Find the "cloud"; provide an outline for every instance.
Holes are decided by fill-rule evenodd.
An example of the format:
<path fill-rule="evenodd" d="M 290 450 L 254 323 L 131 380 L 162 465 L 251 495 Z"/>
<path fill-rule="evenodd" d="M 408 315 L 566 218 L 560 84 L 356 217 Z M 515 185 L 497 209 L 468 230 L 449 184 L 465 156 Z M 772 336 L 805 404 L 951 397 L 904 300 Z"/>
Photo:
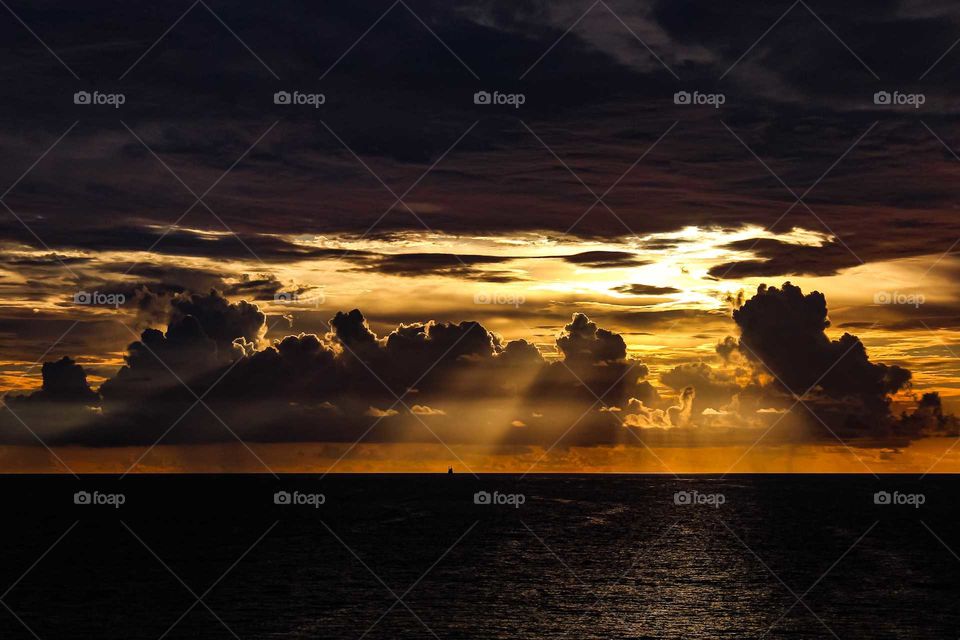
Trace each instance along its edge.
<path fill-rule="evenodd" d="M 262 338 L 265 316 L 256 305 L 243 300 L 233 304 L 215 290 L 208 295 L 192 294 L 175 297 L 171 303 L 173 309 L 172 322 L 176 323 L 188 317 L 193 317 L 198 321 L 206 334 L 217 342 L 218 347 L 230 345 L 237 339 L 254 342 Z"/>
<path fill-rule="evenodd" d="M 642 266 L 646 264 L 650 264 L 650 261 L 638 258 L 635 254 L 629 252 L 611 251 L 604 251 L 596 250 L 561 257 L 567 263 L 599 269 L 604 268 L 620 268 L 638 266 Z"/>
<path fill-rule="evenodd" d="M 910 414 L 903 412 L 899 418 L 904 425 L 904 430 L 908 433 L 919 433 L 932 436 L 956 436 L 960 430 L 960 421 L 956 416 L 944 414 L 939 393 L 935 392 L 927 392 L 922 395 L 918 402 L 917 410 Z"/>
<path fill-rule="evenodd" d="M 718 370 L 703 362 L 681 364 L 666 372 L 661 377 L 662 382 L 675 391 L 680 392 L 688 388 L 696 389 L 696 394 L 693 404 L 693 409 L 698 415 L 708 408 L 718 409 L 728 404 L 733 396 L 741 390 L 741 386 L 736 379 L 733 372 L 726 370 Z"/>
<path fill-rule="evenodd" d="M 372 406 L 367 409 L 365 415 L 377 418 L 391 417 L 399 414 L 399 412 L 393 409 L 388 409 L 384 410 Z"/>
<path fill-rule="evenodd" d="M 597 392 L 618 403 L 625 391 L 634 389 L 622 339 L 577 313 L 557 339 L 558 349 L 567 354 L 563 363 L 545 361 L 536 346 L 524 340 L 504 341 L 475 322 L 402 324 L 383 337 L 375 335 L 358 309 L 334 315 L 327 335 L 301 334 L 262 344 L 265 315 L 249 302 L 230 303 L 215 290 L 207 294 L 175 294 L 171 299 L 167 331 L 148 328 L 127 349 L 124 365 L 94 393 L 87 388 L 83 399 L 101 405 L 102 412 L 68 422 L 74 428 L 45 434 L 55 442 L 109 445 L 151 443 L 168 431 L 169 442 L 204 442 L 230 439 L 230 432 L 217 423 L 221 420 L 246 439 L 268 441 L 353 441 L 370 427 L 369 418 L 392 418 L 396 421 L 371 432 L 372 440 L 401 441 L 425 437 L 421 425 L 409 418 L 429 416 L 446 441 L 482 442 L 507 435 L 483 426 L 485 409 L 504 416 L 490 424 L 509 424 L 508 414 L 523 406 L 525 413 L 551 416 L 539 433 L 522 436 L 536 442 L 559 437 L 574 418 L 571 413 L 588 409 Z M 46 365 L 46 386 L 64 393 L 63 389 L 83 390 L 86 383 L 78 364 Z M 592 432 L 590 418 L 571 433 L 572 441 L 603 442 L 610 436 Z M 49 407 L 52 396 L 45 390 L 12 402 Z M 392 408 L 398 395 L 407 398 L 409 415 Z M 449 417 L 455 415 L 475 415 L 478 426 Z M 205 400 L 201 411 L 191 409 L 201 393 Z"/>
<path fill-rule="evenodd" d="M 429 416 L 442 416 L 446 415 L 446 412 L 442 410 L 433 408 L 428 406 L 415 404 L 409 409 L 414 415 Z"/>
<path fill-rule="evenodd" d="M 475 321 L 403 323 L 382 337 L 375 334 L 359 309 L 335 314 L 325 335 L 304 333 L 264 342 L 265 316 L 252 302 L 230 302 L 218 292 L 172 295 L 167 330 L 148 328 L 128 347 L 124 365 L 96 391 L 91 390 L 82 367 L 68 358 L 44 364 L 42 390 L 7 400 L 51 444 L 126 445 L 133 444 L 217 442 L 238 437 L 252 441 L 352 442 L 362 437 L 372 442 L 428 441 L 440 437 L 444 442 L 554 446 L 637 445 L 628 429 L 670 431 L 675 443 L 716 442 L 727 435 L 783 421 L 773 439 L 823 439 L 804 409 L 785 413 L 793 403 L 789 391 L 801 393 L 818 382 L 805 402 L 844 437 L 890 442 L 957 430 L 957 420 L 943 413 L 938 394 L 924 394 L 914 412 L 893 417 L 889 395 L 906 390 L 910 375 L 900 367 L 870 362 L 860 341 L 849 334 L 832 341 L 823 332 L 829 326 L 822 294 L 807 294 L 787 282 L 782 288 L 762 287 L 733 316 L 742 333 L 735 348 L 729 339 L 720 342 L 718 367 L 702 362 L 681 364 L 660 374 L 660 379 L 673 394 L 665 399 L 648 379 L 650 366 L 629 358 L 623 337 L 577 313 L 555 338 L 559 359 L 546 360 L 535 345 L 523 340 L 504 341 Z M 506 429 L 519 414 L 538 417 L 520 429 Z M 430 432 L 419 420 L 430 417 Z"/>
<path fill-rule="evenodd" d="M 649 407 L 641 400 L 634 398 L 629 399 L 627 412 L 623 416 L 624 426 L 645 429 L 670 429 L 683 427 L 688 425 L 693 414 L 693 406 L 696 395 L 695 387 L 685 387 L 678 398 L 677 404 L 663 409 Z"/>
<path fill-rule="evenodd" d="M 715 350 L 718 356 L 725 362 L 730 362 L 731 360 L 739 355 L 739 347 L 737 339 L 731 336 L 726 336 L 716 345 Z"/>
<path fill-rule="evenodd" d="M 58 437 L 77 428 L 85 428 L 93 421 L 98 420 L 99 396 L 91 390 L 82 367 L 72 359 L 66 356 L 58 360 L 44 363 L 41 370 L 42 385 L 40 390 L 25 396 L 10 395 L 3 398 L 4 403 L 9 407 L 11 412 L 4 411 L 0 423 L 4 428 L 4 439 L 9 442 L 31 445 L 37 443 L 30 430 L 32 425 L 38 425 L 48 437 Z"/>
<path fill-rule="evenodd" d="M 740 279 L 754 277 L 788 276 L 792 275 L 825 276 L 834 275 L 843 269 L 859 265 L 860 259 L 839 242 L 829 242 L 820 246 L 800 245 L 769 238 L 758 239 L 742 240 L 727 244 L 726 248 L 738 251 L 750 251 L 758 255 L 759 259 L 734 262 L 715 265 L 709 269 L 708 274 L 713 277 L 724 279 Z"/>
<path fill-rule="evenodd" d="M 958 9 L 941 2 L 818 5 L 816 18 L 800 4 L 778 24 L 784 7 L 760 3 L 731 12 L 721 5 L 683 1 L 614 7 L 621 22 L 598 7 L 566 34 L 585 9 L 579 2 L 451 4 L 427 0 L 416 12 L 481 78 L 497 77 L 508 60 L 537 84 L 520 113 L 550 152 L 519 123 L 471 104 L 474 77 L 456 60 L 402 10 L 390 12 L 373 37 L 344 57 L 324 80 L 331 99 L 321 128 L 316 112 L 271 104 L 275 78 L 224 28 L 191 18 L 174 29 L 177 45 L 157 48 L 124 81 L 124 115 L 151 150 L 105 114 L 64 101 L 63 69 L 22 31 L 4 69 L 11 92 L 0 106 L 3 174 L 24 177 L 4 199 L 37 237 L 10 216 L 0 222 L 0 244 L 37 253 L 3 262 L 2 291 L 17 303 L 0 317 L 1 349 L 12 361 L 43 353 L 81 314 L 68 308 L 33 319 L 29 305 L 56 292 L 64 261 L 82 276 L 133 292 L 145 333 L 128 348 L 119 374 L 108 364 L 125 327 L 85 316 L 55 353 L 98 354 L 93 374 L 112 378 L 99 389 L 104 416 L 81 435 L 110 442 L 150 440 L 196 401 L 180 379 L 199 394 L 225 375 L 208 399 L 219 408 L 234 398 L 241 409 L 226 411 L 260 438 L 348 438 L 366 407 L 391 405 L 393 391 L 448 409 L 447 398 L 477 403 L 477 422 L 457 437 L 496 438 L 484 425 L 505 423 L 502 416 L 482 413 L 505 397 L 567 426 L 599 396 L 624 408 L 631 397 L 664 412 L 689 383 L 696 388 L 694 402 L 737 420 L 789 406 L 788 390 L 803 393 L 840 349 L 853 351 L 812 393 L 819 414 L 842 435 L 941 427 L 929 399 L 912 423 L 893 416 L 888 397 L 909 393 L 902 366 L 880 370 L 855 337 L 824 340 L 804 326 L 776 325 L 763 310 L 745 315 L 743 347 L 725 344 L 705 367 L 671 372 L 658 353 L 651 356 L 652 377 L 638 385 L 640 363 L 620 352 L 612 327 L 654 333 L 727 318 L 675 304 L 652 313 L 601 310 L 583 301 L 550 306 L 552 331 L 576 310 L 604 325 L 610 336 L 570 327 L 561 335 L 569 350 L 545 361 L 532 342 L 550 344 L 541 334 L 506 344 L 482 325 L 430 321 L 468 317 L 498 328 L 503 309 L 485 308 L 479 316 L 412 308 L 386 309 L 379 291 L 341 304 L 344 312 L 375 297 L 377 336 L 357 310 L 328 335 L 326 327 L 266 344 L 260 314 L 205 299 L 173 304 L 189 290 L 262 301 L 297 286 L 259 273 L 238 281 L 217 272 L 247 270 L 255 255 L 280 273 L 326 261 L 378 274 L 511 282 L 519 277 L 499 258 L 466 256 L 466 268 L 449 253 L 344 251 L 342 240 L 364 234 L 403 248 L 401 233 L 424 227 L 400 205 L 385 213 L 396 188 L 432 229 L 458 237 L 527 231 L 576 234 L 601 246 L 658 233 L 672 238 L 643 244 L 647 251 L 685 251 L 684 229 L 766 227 L 780 214 L 837 238 L 815 247 L 768 240 L 726 247 L 745 255 L 711 270 L 712 278 L 834 273 L 857 263 L 844 244 L 867 263 L 943 253 L 960 231 L 955 212 L 954 159 L 939 142 L 959 139 L 949 59 L 931 71 L 923 119 L 937 135 L 869 102 L 877 82 L 849 50 L 890 78 L 915 78 L 954 43 Z M 229 20 L 261 59 L 285 77 L 318 78 L 382 13 L 382 6 L 318 3 L 290 15 L 237 4 Z M 41 6 L 23 7 L 23 20 L 51 43 L 87 42 L 60 52 L 72 68 L 123 71 L 176 17 L 165 10 L 143 14 L 117 39 L 112 4 L 94 0 L 69 20 Z M 737 111 L 723 120 L 751 150 L 744 149 L 712 113 L 670 104 L 677 82 L 635 35 L 691 86 L 704 88 L 728 71 L 721 88 Z M 584 270 L 634 267 L 644 263 L 627 250 L 583 252 L 563 259 Z M 960 316 L 952 299 L 923 317 L 894 317 L 894 329 L 957 328 Z M 224 431 L 201 405 L 175 426 L 171 437 L 222 437 Z M 594 423 L 590 414 L 570 434 L 585 441 L 617 441 L 616 420 Z M 49 374 L 52 388 L 80 388 L 73 368 Z M 192 227 L 168 226 L 194 203 L 193 188 L 217 217 L 197 206 L 185 219 Z M 169 263 L 140 265 L 122 277 L 137 253 L 149 250 Z M 882 32 L 919 44 L 894 57 Z M 786 213 L 794 197 L 756 161 L 758 157 L 805 201 Z M 768 345 L 762 336 L 782 330 L 779 342 L 795 341 L 811 351 Z M 628 295 L 670 295 L 643 285 L 622 285 Z M 170 267 L 179 257 L 205 264 L 202 270 Z M 718 406 L 734 385 L 737 410 Z M 191 187 L 184 189 L 156 159 L 160 157 Z M 82 112 L 83 124 L 49 147 Z M 674 119 L 683 124 L 657 142 Z M 38 394 L 30 410 L 51 404 Z M 772 26 L 760 46 L 748 45 Z M 553 431 L 534 436 L 549 443 Z"/>
<path fill-rule="evenodd" d="M 761 285 L 756 294 L 733 312 L 733 319 L 740 328 L 739 351 L 749 360 L 773 376 L 771 386 L 790 396 L 800 396 L 827 428 L 844 437 L 916 436 L 918 432 L 910 421 L 898 420 L 891 413 L 891 395 L 909 388 L 911 371 L 899 366 L 872 362 L 862 342 L 852 334 L 844 333 L 837 339 L 830 339 L 824 331 L 830 327 L 825 296 L 817 291 L 806 294 L 788 282 L 780 288 Z M 821 431 L 821 425 L 814 424 L 814 429 Z"/>
<path fill-rule="evenodd" d="M 43 363 L 41 370 L 42 378 L 41 390 L 30 397 L 36 401 L 70 402 L 91 403 L 96 402 L 98 396 L 89 388 L 83 368 L 70 358 L 64 355 L 60 360 Z"/>
<path fill-rule="evenodd" d="M 517 281 L 524 279 L 509 271 L 480 268 L 489 265 L 495 265 L 510 261 L 513 258 L 501 256 L 463 255 L 448 253 L 404 253 L 400 254 L 383 254 L 373 260 L 365 259 L 362 266 L 357 268 L 366 271 L 374 271 L 385 274 L 412 277 L 431 275 L 464 278 L 486 282 L 494 282 L 499 283 Z"/>
<path fill-rule="evenodd" d="M 673 287 L 668 287 L 639 284 L 631 284 L 615 287 L 614 290 L 625 294 L 637 296 L 655 296 L 681 293 L 681 290 Z"/>
<path fill-rule="evenodd" d="M 626 346 L 622 337 L 612 332 L 600 328 L 581 313 L 576 313 L 573 318 L 572 322 L 564 327 L 564 334 L 557 339 L 557 345 L 567 361 L 573 363 L 582 363 L 600 365 L 622 361 L 626 358 Z"/>
<path fill-rule="evenodd" d="M 59 256 L 71 248 L 90 252 L 150 250 L 163 255 L 248 260 L 247 246 L 268 265 L 328 258 L 340 253 L 283 239 L 290 228 L 307 237 L 422 230 L 423 225 L 399 205 L 385 214 L 391 196 L 352 155 L 352 150 L 395 191 L 415 183 L 410 201 L 430 228 L 452 234 L 528 230 L 566 232 L 607 239 L 709 226 L 767 225 L 794 200 L 713 117 L 670 103 L 676 80 L 647 50 L 638 48 L 629 27 L 692 86 L 726 75 L 723 90 L 739 110 L 729 126 L 794 190 L 817 183 L 804 202 L 864 261 L 942 253 L 960 230 L 954 218 L 950 158 L 936 138 L 907 119 L 885 118 L 856 149 L 848 148 L 876 118 L 875 79 L 823 26 L 826 22 L 863 61 L 884 60 L 886 77 L 915 77 L 954 42 L 954 24 L 938 16 L 957 13 L 945 3 L 893 3 L 865 10 L 863 3 L 816 8 L 824 24 L 798 5 L 754 50 L 730 33 L 762 34 L 779 20 L 783 11 L 760 3 L 732 14 L 702 3 L 661 1 L 616 10 L 623 23 L 596 9 L 566 33 L 584 12 L 577 2 L 565 1 L 543 7 L 525 3 L 485 3 L 469 6 L 422 2 L 416 12 L 481 77 L 495 77 L 504 60 L 523 62 L 516 75 L 550 51 L 530 72 L 538 88 L 522 108 L 525 122 L 608 205 L 582 215 L 595 199 L 518 123 L 502 127 L 480 126 L 444 155 L 478 113 L 463 92 L 474 90 L 472 74 L 433 41 L 411 40 L 401 12 L 387 14 L 382 32 L 345 56 L 325 79 L 337 118 L 326 118 L 336 135 L 316 124 L 315 114 L 253 98 L 277 90 L 273 76 L 223 29 L 211 30 L 197 21 L 184 21 L 175 31 L 183 44 L 144 58 L 124 82 L 132 97 L 123 108 L 142 140 L 195 191 L 216 183 L 205 203 L 216 212 L 228 207 L 232 237 L 214 216 L 195 211 L 186 219 L 196 228 L 169 227 L 194 199 L 130 133 L 113 121 L 86 118 L 9 195 L 11 206 Z M 381 14 L 367 6 L 316 5 L 295 23 L 250 5 L 234 8 L 246 42 L 272 69 L 295 69 L 297 77 L 320 77 Z M 8 83 L 20 89 L 0 106 L 5 174 L 19 175 L 79 112 L 44 74 L 64 71 L 27 46 L 12 57 L 5 70 Z M 23 19 L 51 42 L 72 42 L 80 32 L 91 45 L 74 49 L 63 59 L 79 69 L 114 69 L 118 77 L 175 18 L 160 11 L 128 25 L 121 41 L 111 28 L 111 4 L 93 1 L 82 16 L 66 21 L 52 11 L 30 10 Z M 768 275 L 831 271 L 853 262 L 839 241 L 820 247 L 787 247 L 759 243 L 763 259 L 730 263 L 738 274 Z M 931 74 L 924 120 L 945 141 L 956 137 L 949 65 L 944 60 Z M 900 33 L 909 42 L 930 43 L 892 61 L 875 33 Z M 0 240 L 44 248 L 14 220 L 0 222 Z M 353 260 L 406 274 L 429 265 L 396 264 L 388 257 L 355 253 Z M 637 264 L 628 256 L 581 255 L 568 261 L 600 268 Z M 640 166 L 645 170 L 624 173 L 675 118 L 684 121 Z M 276 119 L 283 119 L 221 182 L 220 177 Z M 468 261 L 467 277 L 498 277 L 485 272 Z M 207 46 L 234 52 L 226 57 L 202 55 Z M 803 118 L 770 118 L 798 107 Z M 802 206 L 791 211 L 821 229 Z M 33 127 L 22 127 L 21 114 L 31 114 Z M 427 180 L 416 180 L 443 157 Z M 849 149 L 851 156 L 833 168 L 832 163 Z M 238 109 L 237 96 L 251 96 Z"/>

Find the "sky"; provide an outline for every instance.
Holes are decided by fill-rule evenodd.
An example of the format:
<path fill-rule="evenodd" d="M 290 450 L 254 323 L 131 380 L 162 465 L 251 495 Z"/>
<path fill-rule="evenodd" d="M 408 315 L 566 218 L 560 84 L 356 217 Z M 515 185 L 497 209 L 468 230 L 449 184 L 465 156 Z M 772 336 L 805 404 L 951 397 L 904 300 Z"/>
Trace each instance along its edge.
<path fill-rule="evenodd" d="M 960 361 L 958 275 L 960 130 L 955 122 L 960 8 L 934 0 L 877 3 L 503 2 L 224 3 L 203 0 L 168 4 L 94 2 L 72 9 L 45 2 L 11 2 L 1 15 L 0 141 L 0 470 L 8 472 L 287 471 L 636 472 L 950 472 L 960 470 Z"/>

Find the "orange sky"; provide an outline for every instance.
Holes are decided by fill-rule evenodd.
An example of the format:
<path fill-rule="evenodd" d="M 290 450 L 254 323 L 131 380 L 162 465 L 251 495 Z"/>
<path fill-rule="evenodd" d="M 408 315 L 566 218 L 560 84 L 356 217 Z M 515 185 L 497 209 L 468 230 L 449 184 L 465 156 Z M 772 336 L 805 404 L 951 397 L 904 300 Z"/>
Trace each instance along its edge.
<path fill-rule="evenodd" d="M 159 445 L 140 460 L 146 448 L 123 448 L 97 449 L 78 447 L 57 448 L 56 453 L 74 473 L 166 473 L 175 472 L 302 473 L 443 473 L 450 465 L 459 473 L 606 473 L 797 473 L 954 473 L 960 471 L 960 450 L 955 439 L 931 438 L 916 442 L 900 451 L 817 445 L 771 447 L 761 444 L 747 451 L 747 447 L 657 448 L 651 452 L 638 447 L 575 447 L 562 451 L 556 449 L 545 456 L 542 448 L 533 448 L 521 454 L 497 455 L 478 447 L 452 447 L 452 453 L 441 445 L 358 445 L 349 456 L 337 462 L 347 445 L 289 444 L 250 444 L 263 463 L 241 444 L 182 446 Z M 39 447 L 20 447 L 0 446 L 0 467 L 4 472 L 43 473 L 70 473 L 50 453 Z"/>
<path fill-rule="evenodd" d="M 732 259 L 748 258 L 750 253 L 728 248 L 730 242 L 775 237 L 761 228 L 746 228 L 735 232 L 690 228 L 678 232 L 615 242 L 597 242 L 536 236 L 455 238 L 428 234 L 409 234 L 401 241 L 332 242 L 337 248 L 413 252 L 444 250 L 511 258 L 486 268 L 509 272 L 516 278 L 502 284 L 425 274 L 415 278 L 357 270 L 336 261 L 295 262 L 278 267 L 275 274 L 290 289 L 303 291 L 299 300 L 268 300 L 256 302 L 267 313 L 268 339 L 303 331 L 324 333 L 329 316 L 341 309 L 362 306 L 373 328 L 382 336 L 407 318 L 477 319 L 506 339 L 531 339 L 548 359 L 557 357 L 555 338 L 574 310 L 585 312 L 601 326 L 623 335 L 629 359 L 649 367 L 649 379 L 665 399 L 676 396 L 659 378 L 678 364 L 704 362 L 719 370 L 724 366 L 715 353 L 717 342 L 738 332 L 730 317 L 729 296 L 752 295 L 763 278 L 730 279 L 719 282 L 708 276 L 709 269 Z M 928 438 L 894 452 L 873 448 L 850 450 L 833 443 L 775 447 L 763 442 L 746 453 L 743 446 L 657 448 L 654 455 L 637 446 L 557 449 L 544 456 L 541 448 L 499 455 L 472 447 L 455 447 L 458 458 L 439 445 L 360 445 L 337 463 L 342 445 L 299 444 L 251 445 L 276 472 L 435 472 L 451 465 L 480 472 L 782 472 L 915 472 L 960 470 L 960 456 L 938 458 L 953 442 Z M 914 392 L 936 390 L 944 397 L 946 410 L 955 410 L 960 386 L 960 361 L 954 356 L 955 330 L 934 329 L 923 323 L 923 306 L 874 304 L 877 290 L 906 291 L 920 283 L 930 292 L 924 304 L 949 304 L 954 300 L 947 283 L 958 261 L 948 256 L 930 269 L 931 260 L 898 260 L 855 267 L 828 277 L 792 278 L 807 291 L 824 291 L 829 304 L 831 339 L 839 336 L 847 322 L 859 323 L 854 332 L 863 340 L 873 361 L 910 367 Z M 15 306 L 43 321 L 68 320 L 100 322 L 99 331 L 56 346 L 44 359 L 50 360 L 68 353 L 84 366 L 94 389 L 121 366 L 124 348 L 134 336 L 121 323 L 141 322 L 134 310 L 66 305 L 61 294 L 48 292 L 39 298 L 27 289 Z M 161 443 L 135 467 L 135 471 L 265 471 L 264 467 L 241 445 L 171 446 Z M 123 472 L 132 466 L 143 449 L 57 449 L 64 462 L 77 472 Z M 0 448 L 3 472 L 34 472 L 63 470 L 43 448 L 7 447 Z M 35 353 L 0 361 L 0 382 L 6 390 L 36 389 L 40 383 Z M 612 250 L 636 256 L 636 264 L 600 267 L 570 263 L 557 256 Z M 797 228 L 776 238 L 803 246 L 832 242 L 828 236 Z M 216 267 L 227 281 L 241 282 L 255 266 L 242 261 L 221 261 Z M 636 282 L 665 292 L 640 297 L 617 290 Z M 645 249 L 659 241 L 683 239 L 682 250 Z M 206 259 L 180 259 L 198 269 L 212 267 Z M 890 327 L 919 318 L 922 322 L 911 329 Z M 912 404 L 913 396 L 905 393 L 899 400 Z M 505 416 L 504 426 L 521 416 Z"/>

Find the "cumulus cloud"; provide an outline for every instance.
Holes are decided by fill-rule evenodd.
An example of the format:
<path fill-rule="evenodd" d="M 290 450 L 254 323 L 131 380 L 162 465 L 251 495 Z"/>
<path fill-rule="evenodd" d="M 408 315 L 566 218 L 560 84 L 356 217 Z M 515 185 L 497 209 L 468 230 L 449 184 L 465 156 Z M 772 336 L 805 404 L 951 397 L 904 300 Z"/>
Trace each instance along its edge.
<path fill-rule="evenodd" d="M 688 388 L 696 389 L 696 397 L 692 407 L 698 415 L 708 408 L 718 409 L 729 403 L 731 399 L 741 388 L 731 372 L 727 370 L 715 369 L 703 362 L 680 364 L 661 376 L 662 382 L 675 391 L 681 392 Z"/>
<path fill-rule="evenodd" d="M 920 415 L 916 420 L 896 419 L 891 412 L 891 395 L 909 388 L 911 372 L 899 366 L 872 362 L 863 343 L 854 335 L 846 333 L 833 340 L 824 332 L 830 327 L 825 296 L 819 292 L 804 293 L 788 281 L 780 288 L 761 285 L 756 294 L 733 312 L 733 319 L 742 331 L 737 348 L 745 357 L 774 378 L 770 386 L 790 396 L 801 397 L 818 419 L 812 428 L 825 427 L 844 437 L 866 437 L 915 436 L 919 434 Z M 920 402 L 919 414 L 931 414 L 930 407 Z M 938 397 L 926 400 L 928 405 L 939 404 Z"/>
<path fill-rule="evenodd" d="M 693 405 L 696 394 L 694 387 L 686 387 L 681 392 L 677 404 L 664 409 L 649 407 L 643 401 L 636 398 L 631 398 L 628 403 L 628 408 L 623 420 L 625 426 L 646 429 L 658 428 L 663 429 L 670 429 L 688 425 L 693 413 Z"/>
<path fill-rule="evenodd" d="M 548 363 L 533 344 L 523 340 L 505 341 L 475 322 L 430 322 L 402 324 L 383 337 L 375 334 L 359 310 L 336 313 L 326 335 L 300 334 L 262 345 L 266 317 L 253 303 L 229 301 L 217 291 L 205 294 L 176 294 L 170 299 L 166 331 L 148 327 L 127 349 L 123 366 L 95 392 L 88 389 L 82 369 L 73 362 L 46 365 L 44 390 L 12 402 L 38 407 L 50 405 L 54 395 L 75 397 L 99 406 L 100 413 L 78 415 L 68 429 L 47 434 L 54 442 L 114 445 L 152 442 L 164 434 L 167 442 L 205 442 L 231 438 L 221 421 L 246 439 L 268 441 L 305 440 L 353 441 L 370 428 L 371 419 L 384 421 L 369 438 L 390 441 L 422 438 L 427 435 L 417 421 L 427 416 L 447 441 L 485 441 L 518 437 L 496 431 L 511 424 L 518 409 L 524 414 L 543 416 L 522 438 L 551 443 L 601 396 L 613 403 L 625 403 L 628 393 L 644 394 L 631 372 L 623 339 L 578 313 L 556 338 L 563 360 Z M 600 443 L 612 441 L 611 423 L 605 431 L 596 429 L 596 411 L 570 432 L 570 443 Z"/>
<path fill-rule="evenodd" d="M 733 314 L 742 336 L 720 342 L 717 363 L 683 363 L 659 374 L 667 397 L 649 380 L 650 366 L 629 358 L 624 339 L 577 312 L 556 336 L 557 359 L 545 359 L 536 346 L 524 340 L 505 341 L 475 321 L 403 323 L 384 336 L 376 335 L 359 309 L 335 314 L 325 335 L 303 333 L 264 343 L 266 317 L 252 302 L 231 302 L 216 290 L 203 294 L 177 293 L 170 299 L 166 331 L 148 327 L 127 349 L 123 366 L 94 392 L 81 366 L 67 357 L 43 366 L 43 387 L 31 395 L 8 398 L 11 408 L 37 424 L 51 444 L 147 445 L 162 437 L 169 443 L 209 442 L 232 439 L 231 431 L 250 441 L 353 441 L 365 434 L 370 441 L 399 442 L 434 439 L 433 432 L 447 442 L 553 446 L 635 444 L 629 429 L 692 432 L 704 427 L 749 428 L 783 422 L 779 435 L 822 437 L 816 430 L 790 431 L 798 424 L 814 424 L 802 409 L 789 413 L 793 393 L 815 387 L 805 400 L 820 417 L 845 437 L 906 438 L 956 431 L 956 419 L 943 413 L 938 394 L 922 395 L 916 411 L 893 417 L 889 395 L 906 389 L 910 376 L 907 370 L 870 361 L 860 340 L 848 334 L 829 340 L 825 300 L 819 292 L 806 295 L 788 283 L 781 288 L 762 287 Z M 519 420 L 516 415 L 536 417 L 531 421 Z"/>
<path fill-rule="evenodd" d="M 615 362 L 623 361 L 626 355 L 626 344 L 621 336 L 607 330 L 599 328 L 582 313 L 576 313 L 573 318 L 572 322 L 564 327 L 565 334 L 558 338 L 557 345 L 567 361 L 601 365 Z"/>
<path fill-rule="evenodd" d="M 204 334 L 215 343 L 219 356 L 227 359 L 235 348 L 246 349 L 258 346 L 266 332 L 265 316 L 256 305 L 245 301 L 232 303 L 214 290 L 209 295 L 197 294 L 188 294 L 175 297 L 171 303 L 172 309 L 171 324 L 177 324 L 191 317 L 197 321 Z"/>
<path fill-rule="evenodd" d="M 60 360 L 44 363 L 41 368 L 42 382 L 41 391 L 33 396 L 38 400 L 47 400 L 77 402 L 94 402 L 98 396 L 90 389 L 83 368 L 70 358 L 64 355 Z"/>
<path fill-rule="evenodd" d="M 42 425 L 44 432 L 56 437 L 97 419 L 100 399 L 98 394 L 91 390 L 83 367 L 67 356 L 58 360 L 44 363 L 41 369 L 42 385 L 40 390 L 26 396 L 7 396 L 3 400 L 13 414 L 4 411 L 0 424 L 4 426 L 4 438 L 8 441 L 23 444 L 37 444 L 29 430 L 35 425 Z M 21 420 L 27 427 L 20 424 Z"/>

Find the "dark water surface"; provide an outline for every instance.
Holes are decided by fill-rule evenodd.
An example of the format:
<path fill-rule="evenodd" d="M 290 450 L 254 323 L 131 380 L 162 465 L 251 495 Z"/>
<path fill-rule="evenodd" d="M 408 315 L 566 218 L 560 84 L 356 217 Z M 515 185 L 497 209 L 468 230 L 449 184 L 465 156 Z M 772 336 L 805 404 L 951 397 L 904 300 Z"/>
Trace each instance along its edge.
<path fill-rule="evenodd" d="M 320 479 L 309 476 L 130 476 L 126 478 L 11 476 L 0 478 L 6 510 L 0 542 L 1 638 L 147 638 L 518 638 L 957 638 L 960 633 L 960 561 L 950 549 L 960 549 L 960 480 L 954 477 L 790 476 L 669 477 L 661 476 L 527 476 L 341 475 Z M 123 506 L 74 504 L 74 492 L 123 494 Z M 321 506 L 273 504 L 279 490 L 322 495 Z M 499 492 L 498 499 L 524 504 L 474 504 L 476 491 Z M 924 504 L 874 504 L 877 491 L 888 491 L 890 499 Z"/>

